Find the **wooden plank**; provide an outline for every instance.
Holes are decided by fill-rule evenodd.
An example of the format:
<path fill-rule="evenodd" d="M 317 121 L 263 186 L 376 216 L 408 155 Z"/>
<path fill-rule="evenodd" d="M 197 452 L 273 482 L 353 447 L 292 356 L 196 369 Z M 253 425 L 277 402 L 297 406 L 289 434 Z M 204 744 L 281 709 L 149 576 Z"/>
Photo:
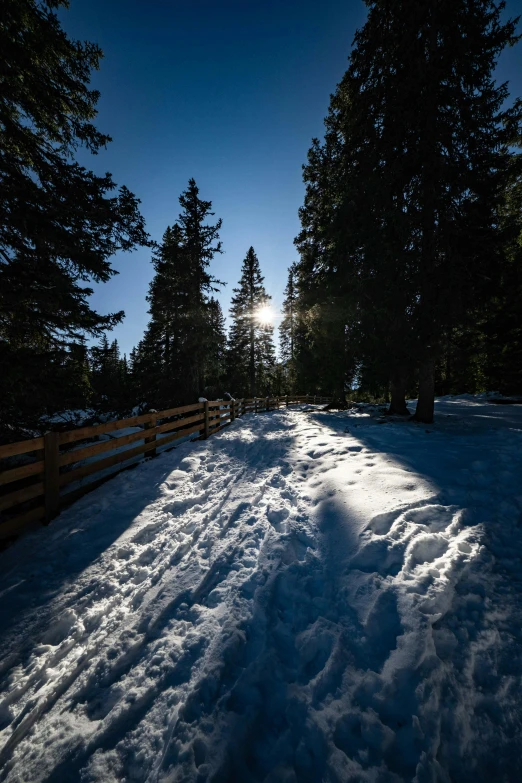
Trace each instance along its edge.
<path fill-rule="evenodd" d="M 27 453 L 37 450 L 43 449 L 44 445 L 44 437 L 39 437 L 33 439 L 21 441 L 0 446 L 0 459 Z"/>
<path fill-rule="evenodd" d="M 92 474 L 113 466 L 119 463 L 127 461 L 149 450 L 155 448 L 155 443 L 147 444 L 143 443 L 136 447 L 123 451 L 111 456 L 91 463 L 60 475 L 60 486 L 65 486 L 75 481 Z"/>
<path fill-rule="evenodd" d="M 176 415 L 180 415 L 186 413 L 194 411 L 199 410 L 203 412 L 203 403 L 197 403 L 183 406 L 167 410 L 160 411 L 156 414 L 158 419 L 161 419 Z"/>
<path fill-rule="evenodd" d="M 86 494 L 96 489 L 124 471 L 137 466 L 138 465 L 128 465 L 106 476 L 101 477 L 63 495 L 61 499 L 61 507 L 68 506 Z M 187 435 L 201 431 L 197 425 L 187 430 L 181 430 L 170 436 L 156 441 L 156 447 L 159 448 L 174 440 L 179 439 Z"/>
<path fill-rule="evenodd" d="M 44 472 L 44 462 L 42 460 L 37 462 L 21 466 L 0 472 L 0 485 L 8 484 L 26 477 L 39 474 Z"/>
<path fill-rule="evenodd" d="M 62 495 L 60 501 L 61 508 L 66 508 L 88 493 L 93 491 L 125 470 L 125 467 L 108 475 L 100 478 L 73 490 Z"/>
<path fill-rule="evenodd" d="M 0 539 L 10 538 L 19 534 L 23 531 L 24 528 L 33 522 L 44 519 L 46 513 L 45 508 L 43 505 L 24 513 L 23 513 L 0 524 Z"/>
<path fill-rule="evenodd" d="M 126 419 L 85 427 L 70 431 L 60 433 L 59 439 L 60 445 L 73 442 L 84 439 L 94 437 L 131 426 L 135 426 L 145 424 L 158 414 L 152 413 L 142 415 L 133 417 Z"/>
<path fill-rule="evenodd" d="M 209 403 L 207 400 L 204 404 L 204 419 L 203 438 L 208 440 L 209 434 Z"/>
<path fill-rule="evenodd" d="M 165 432 L 180 428 L 192 423 L 199 422 L 204 420 L 204 414 L 200 413 L 193 416 L 171 422 L 160 425 L 156 428 L 157 433 Z"/>
<path fill-rule="evenodd" d="M 224 423 L 229 421 L 231 415 L 227 415 L 217 419 L 210 423 L 210 435 L 214 434 L 217 430 L 221 428 L 221 427 Z"/>
<path fill-rule="evenodd" d="M 199 423 L 192 427 L 182 430 L 180 430 L 171 435 L 168 436 L 157 441 L 157 446 L 160 447 L 167 444 L 171 442 L 203 430 L 203 426 L 204 422 L 202 421 Z"/>
<path fill-rule="evenodd" d="M 92 474 L 106 469 L 127 461 L 141 454 L 156 448 L 160 448 L 173 441 L 194 433 L 199 432 L 202 428 L 201 424 L 184 430 L 180 430 L 171 435 L 148 444 L 144 443 L 138 446 L 78 468 L 60 475 L 60 486 L 65 486 Z M 117 472 L 110 475 L 117 475 Z"/>
<path fill-rule="evenodd" d="M 153 417 L 150 422 L 144 424 L 144 430 L 149 433 L 144 442 L 147 443 L 152 443 L 156 441 L 156 428 L 157 418 Z M 150 456 L 152 457 L 156 456 L 156 448 L 151 450 Z"/>
<path fill-rule="evenodd" d="M 121 446 L 126 445 L 140 440 L 144 440 L 147 437 L 145 429 L 141 431 L 117 438 L 93 444 L 80 449 L 63 453 L 60 456 L 59 462 L 62 467 L 82 460 L 89 457 L 109 451 L 113 451 Z"/>
<path fill-rule="evenodd" d="M 216 428 L 212 430 L 211 435 L 215 434 L 221 430 L 229 426 L 230 424 L 230 422 L 229 422 L 217 426 Z"/>
<path fill-rule="evenodd" d="M 131 426 L 141 425 L 150 422 L 153 417 L 161 419 L 190 412 L 199 410 L 203 411 L 203 403 L 196 403 L 169 409 L 155 413 L 149 413 L 120 420 L 81 428 L 61 433 L 60 434 L 60 444 L 70 443 L 87 438 L 94 437 Z"/>
<path fill-rule="evenodd" d="M 2 511 L 27 501 L 35 498 L 44 493 L 45 487 L 43 482 L 39 482 L 33 485 L 15 491 L 5 495 L 0 496 L 0 511 Z"/>

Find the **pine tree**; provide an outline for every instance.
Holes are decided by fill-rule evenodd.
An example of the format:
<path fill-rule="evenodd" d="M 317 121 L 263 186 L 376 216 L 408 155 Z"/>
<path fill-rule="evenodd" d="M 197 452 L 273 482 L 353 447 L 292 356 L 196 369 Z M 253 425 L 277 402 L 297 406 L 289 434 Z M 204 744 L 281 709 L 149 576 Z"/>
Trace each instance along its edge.
<path fill-rule="evenodd" d="M 189 327 L 189 302 L 191 286 L 190 274 L 184 251 L 182 231 L 177 223 L 165 230 L 161 245 L 155 249 L 152 261 L 155 273 L 150 285 L 147 299 L 151 318 L 144 339 L 148 356 L 147 363 L 149 378 L 147 395 L 149 404 L 159 407 L 169 407 L 183 397 L 182 389 L 186 367 L 186 344 Z"/>
<path fill-rule="evenodd" d="M 126 357 L 121 357 L 118 343 L 116 339 L 109 343 L 107 336 L 103 335 L 98 346 L 93 346 L 90 351 L 91 361 L 90 379 L 92 390 L 92 403 L 97 411 L 104 413 L 110 412 L 123 413 L 131 407 L 131 400 L 129 396 L 129 375 Z"/>
<path fill-rule="evenodd" d="M 218 354 L 222 350 L 223 332 L 222 314 L 218 303 L 211 296 L 221 284 L 208 271 L 209 264 L 216 253 L 222 252 L 219 238 L 221 219 L 212 225 L 207 222 L 212 213 L 212 202 L 200 200 L 196 182 L 191 178 L 187 189 L 179 199 L 182 210 L 177 223 L 166 229 L 161 243 L 154 251 L 152 261 L 155 273 L 150 285 L 148 297 L 150 319 L 139 353 L 136 372 L 141 376 L 140 391 L 148 403 L 160 408 L 193 401 L 202 393 L 207 383 L 218 387 L 220 370 Z"/>
<path fill-rule="evenodd" d="M 70 40 L 61 28 L 55 10 L 68 4 L 63 0 L 4 0 L 0 28 L 2 87 L 0 98 L 0 328 L 0 394 L 3 420 L 23 419 L 35 422 L 42 410 L 55 410 L 67 402 L 63 397 L 63 373 L 55 371 L 69 364 L 68 354 L 81 346 L 84 334 L 99 335 L 122 319 L 123 312 L 101 315 L 90 306 L 88 281 L 105 282 L 115 273 L 109 259 L 119 250 L 128 250 L 148 242 L 136 197 L 122 186 L 117 194 L 110 173 L 99 177 L 73 160 L 76 147 L 83 146 L 95 154 L 111 140 L 93 126 L 99 93 L 89 88 L 90 72 L 98 67 L 102 53 L 97 45 Z"/>
<path fill-rule="evenodd" d="M 297 283 L 296 278 L 297 272 L 296 263 L 289 267 L 287 285 L 284 292 L 285 298 L 283 302 L 283 318 L 280 324 L 279 330 L 280 336 L 280 354 L 282 363 L 284 367 L 286 380 L 289 391 L 295 391 L 296 381 L 296 340 L 298 309 L 298 302 Z"/>
<path fill-rule="evenodd" d="M 341 244 L 338 228 L 355 220 L 346 208 L 341 212 L 342 197 L 348 186 L 353 190 L 356 180 L 350 168 L 351 163 L 344 154 L 343 131 L 336 126 L 337 114 L 331 109 L 326 121 L 325 142 L 313 141 L 302 173 L 306 184 L 305 202 L 299 211 L 302 229 L 295 241 L 300 257 L 297 267 L 297 281 L 302 332 L 297 358 L 299 385 L 310 389 L 320 390 L 333 396 L 333 403 L 342 407 L 345 403 L 345 389 L 350 385 L 354 372 L 352 347 L 347 343 L 350 326 L 355 317 L 356 301 L 355 286 L 349 280 L 351 270 L 355 280 L 359 257 L 355 237 L 346 231 Z M 355 212 L 357 200 L 346 199 L 346 203 Z"/>
<path fill-rule="evenodd" d="M 484 386 L 490 390 L 497 390 L 505 394 L 522 394 L 522 320 L 520 316 L 520 304 L 522 300 L 522 167 L 520 158 L 514 161 L 511 178 L 506 189 L 506 196 L 502 214 L 502 225 L 506 234 L 505 255 L 502 264 L 490 272 L 485 282 L 490 293 L 490 299 L 487 309 L 476 313 L 474 327 L 479 329 L 483 342 L 484 364 Z"/>
<path fill-rule="evenodd" d="M 273 344 L 273 326 L 261 323 L 256 317 L 256 313 L 263 307 L 267 306 L 270 299 L 265 290 L 258 260 L 253 248 L 251 246 L 243 262 L 239 287 L 234 289 L 230 311 L 232 322 L 229 334 L 228 349 L 228 374 L 231 390 L 236 395 L 244 395 L 248 393 L 252 396 L 268 394 L 270 390 L 271 372 L 275 362 L 275 352 Z"/>
<path fill-rule="evenodd" d="M 482 0 L 471 11 L 466 1 L 440 0 L 433 2 L 368 0 L 368 23 L 357 33 L 348 71 L 332 97 L 323 145 L 314 141 L 305 172 L 307 191 L 301 215 L 303 229 L 297 241 L 301 254 L 299 268 L 303 290 L 311 290 L 311 305 L 338 313 L 345 334 L 351 333 L 358 372 L 373 385 L 391 381 L 392 409 L 405 413 L 404 394 L 414 370 L 419 379 L 418 421 L 433 420 L 434 366 L 443 351 L 443 336 L 465 324 L 476 305 L 489 299 L 483 283 L 489 265 L 500 262 L 504 240 L 499 218 L 512 152 L 508 149 L 520 121 L 520 106 L 503 110 L 507 89 L 492 82 L 492 73 L 500 51 L 515 40 L 514 23 L 500 20 L 503 4 Z M 338 352 L 345 365 L 347 354 Z"/>
<path fill-rule="evenodd" d="M 222 252 L 222 245 L 218 235 L 222 225 L 221 218 L 214 224 L 206 222 L 213 216 L 211 201 L 205 201 L 199 198 L 199 190 L 194 179 L 190 179 L 187 190 L 180 196 L 181 211 L 179 218 L 182 236 L 184 259 L 187 265 L 188 285 L 187 313 L 188 317 L 186 338 L 185 391 L 186 398 L 196 399 L 204 388 L 206 357 L 212 335 L 209 328 L 208 311 L 209 295 L 218 291 L 222 283 L 209 273 L 208 268 L 215 255 Z"/>
<path fill-rule="evenodd" d="M 226 339 L 225 320 L 220 303 L 212 296 L 207 304 L 208 337 L 204 376 L 205 380 L 203 391 L 206 397 L 217 399 L 224 391 L 223 385 L 226 377 Z"/>

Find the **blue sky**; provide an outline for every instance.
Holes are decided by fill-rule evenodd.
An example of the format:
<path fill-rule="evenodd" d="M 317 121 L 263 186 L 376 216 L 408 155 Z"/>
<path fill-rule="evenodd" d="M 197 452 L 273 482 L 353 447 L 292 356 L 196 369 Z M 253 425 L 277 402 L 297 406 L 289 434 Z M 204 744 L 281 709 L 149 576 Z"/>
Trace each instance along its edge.
<path fill-rule="evenodd" d="M 275 309 L 280 309 L 288 266 L 296 257 L 293 240 L 299 229 L 297 211 L 303 200 L 302 168 L 312 137 L 321 135 L 330 93 L 344 73 L 355 29 L 365 22 L 366 6 L 358 0 L 188 0 L 71 0 L 70 10 L 59 13 L 64 27 L 71 37 L 98 42 L 106 55 L 92 83 L 101 93 L 97 127 L 113 137 L 113 143 L 96 157 L 81 157 L 81 162 L 99 172 L 110 171 L 118 184 L 125 184 L 140 198 L 149 233 L 157 241 L 179 213 L 178 198 L 191 176 L 195 178 L 202 198 L 212 200 L 216 216 L 223 219 L 222 237 L 224 254 L 216 259 L 210 271 L 228 284 L 218 297 L 227 315 L 232 289 L 239 279 L 241 263 L 250 245 L 256 250 Z M 112 333 L 126 353 L 141 339 L 148 319 L 145 297 L 153 273 L 147 248 L 115 257 L 113 266 L 121 273 L 94 291 L 93 304 L 100 312 L 126 311 L 126 319 Z M 510 80 L 513 94 L 522 95 L 522 44 L 503 55 L 498 78 Z M 522 13 L 522 0 L 508 0 L 507 12 L 512 16 Z"/>

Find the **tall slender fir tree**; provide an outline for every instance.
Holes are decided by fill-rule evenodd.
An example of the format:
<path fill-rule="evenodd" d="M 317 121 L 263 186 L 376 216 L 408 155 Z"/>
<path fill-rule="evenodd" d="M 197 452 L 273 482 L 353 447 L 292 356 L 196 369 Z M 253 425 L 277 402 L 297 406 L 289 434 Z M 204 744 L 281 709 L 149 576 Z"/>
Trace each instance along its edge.
<path fill-rule="evenodd" d="M 269 303 L 271 297 L 266 293 L 258 259 L 251 246 L 243 262 L 239 287 L 234 289 L 230 311 L 232 322 L 229 334 L 228 351 L 228 374 L 231 390 L 235 394 L 265 395 L 270 392 L 271 373 L 275 362 L 275 351 L 273 343 L 273 326 L 263 323 L 256 317 L 256 313 Z"/>
<path fill-rule="evenodd" d="M 64 0 L 4 0 L 0 28 L 0 68 L 2 75 L 0 102 L 0 340 L 0 423 L 25 422 L 34 426 L 43 412 L 49 413 L 71 405 L 79 396 L 71 392 L 72 373 L 64 383 L 64 377 L 84 345 L 84 334 L 97 336 L 123 319 L 123 312 L 101 315 L 89 303 L 89 281 L 104 282 L 116 273 L 109 260 L 118 251 L 149 243 L 135 196 L 124 186 L 118 192 L 110 174 L 99 176 L 79 165 L 73 155 L 80 145 L 95 154 L 112 140 L 93 126 L 99 93 L 88 86 L 92 70 L 98 69 L 102 53 L 96 44 L 70 40 L 61 27 L 55 10 L 69 4 Z"/>

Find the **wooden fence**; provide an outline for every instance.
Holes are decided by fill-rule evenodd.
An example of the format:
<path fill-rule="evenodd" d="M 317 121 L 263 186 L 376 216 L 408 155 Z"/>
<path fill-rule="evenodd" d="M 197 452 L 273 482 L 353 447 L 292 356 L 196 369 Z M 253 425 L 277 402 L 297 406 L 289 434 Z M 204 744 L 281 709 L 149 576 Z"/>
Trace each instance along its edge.
<path fill-rule="evenodd" d="M 39 521 L 47 525 L 65 507 L 131 465 L 125 464 L 144 456 L 151 457 L 174 441 L 194 435 L 204 439 L 220 430 L 236 418 L 250 412 L 256 413 L 304 402 L 318 404 L 330 402 L 330 398 L 309 395 L 202 402 L 63 432 L 51 431 L 41 437 L 0 446 L 0 539 L 10 538 L 19 534 L 29 525 Z M 118 435 L 118 431 L 129 429 L 134 431 Z"/>

